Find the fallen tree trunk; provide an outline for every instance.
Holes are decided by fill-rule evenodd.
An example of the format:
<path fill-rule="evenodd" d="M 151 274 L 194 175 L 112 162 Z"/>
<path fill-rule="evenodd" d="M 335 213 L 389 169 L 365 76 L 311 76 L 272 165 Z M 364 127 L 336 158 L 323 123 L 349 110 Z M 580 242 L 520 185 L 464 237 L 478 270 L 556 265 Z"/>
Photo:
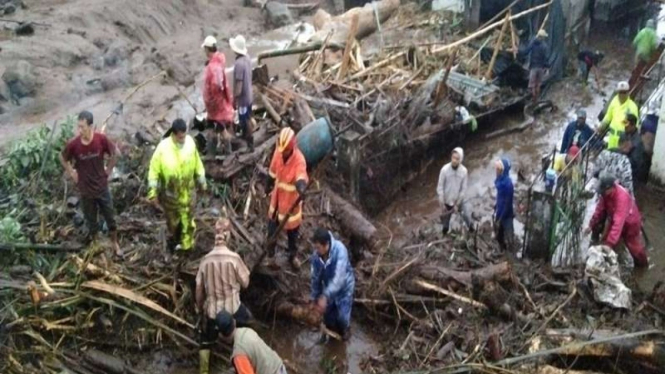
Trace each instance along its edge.
<path fill-rule="evenodd" d="M 246 167 L 250 166 L 254 167 L 261 158 L 264 153 L 269 149 L 274 146 L 278 135 L 274 135 L 259 146 L 255 148 L 255 151 L 251 153 L 240 155 L 239 157 L 231 159 L 228 164 L 217 167 L 213 166 L 206 169 L 206 173 L 214 179 L 227 180 L 231 178 Z"/>
<path fill-rule="evenodd" d="M 328 43 L 343 45 L 346 41 L 351 28 L 352 19 L 356 16 L 358 17 L 358 25 L 354 37 L 359 40 L 373 33 L 377 28 L 377 21 L 374 6 L 376 3 L 376 12 L 381 23 L 385 21 L 399 8 L 400 0 L 384 0 L 374 3 L 369 3 L 362 7 L 353 8 L 342 14 L 334 17 L 322 9 L 318 9 L 313 18 L 313 25 L 317 29 L 317 33 L 310 39 L 314 41 L 324 41 L 331 30 L 334 30 L 333 34 Z"/>
<path fill-rule="evenodd" d="M 337 220 L 342 226 L 346 233 L 353 238 L 357 239 L 368 246 L 373 253 L 376 242 L 376 235 L 377 231 L 375 226 L 353 205 L 335 193 L 329 188 L 325 188 L 325 194 L 329 197 L 333 214 Z"/>
<path fill-rule="evenodd" d="M 482 281 L 488 281 L 507 282 L 512 279 L 512 270 L 509 262 L 502 262 L 502 263 L 490 265 L 482 268 L 466 271 L 459 271 L 442 267 L 425 265 L 420 267 L 416 271 L 420 276 L 429 280 L 437 282 L 440 285 L 447 285 L 452 282 L 456 282 L 469 287 L 472 285 L 472 278 L 477 278 Z"/>

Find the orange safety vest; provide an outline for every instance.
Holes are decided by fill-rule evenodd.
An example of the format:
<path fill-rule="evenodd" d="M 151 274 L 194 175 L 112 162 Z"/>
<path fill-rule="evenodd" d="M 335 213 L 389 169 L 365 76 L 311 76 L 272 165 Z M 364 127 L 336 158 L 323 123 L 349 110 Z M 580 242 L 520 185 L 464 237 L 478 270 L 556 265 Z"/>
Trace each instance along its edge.
<path fill-rule="evenodd" d="M 276 211 L 279 222 L 283 221 L 289 212 L 289 210 L 297 200 L 299 195 L 296 189 L 296 181 L 301 180 L 308 182 L 305 157 L 295 144 L 292 154 L 284 164 L 282 153 L 276 149 L 273 155 L 269 171 L 270 176 L 275 179 L 275 185 L 271 195 L 269 211 L 269 219 L 273 219 Z M 302 201 L 294 209 L 284 227 L 288 231 L 299 227 L 302 221 Z"/>

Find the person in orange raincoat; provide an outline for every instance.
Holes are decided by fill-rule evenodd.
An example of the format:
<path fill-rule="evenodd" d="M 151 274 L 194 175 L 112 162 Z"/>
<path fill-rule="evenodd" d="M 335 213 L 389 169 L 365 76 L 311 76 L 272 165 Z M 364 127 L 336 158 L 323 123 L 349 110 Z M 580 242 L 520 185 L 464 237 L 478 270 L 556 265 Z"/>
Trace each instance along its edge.
<path fill-rule="evenodd" d="M 294 268 L 299 268 L 297 257 L 297 241 L 299 233 L 299 228 L 302 222 L 302 202 L 308 181 L 308 177 L 306 169 L 306 160 L 297 145 L 294 131 L 289 127 L 282 129 L 277 140 L 276 148 L 271 161 L 269 171 L 269 179 L 267 185 L 267 191 L 272 191 L 268 216 L 269 220 L 268 227 L 268 238 L 272 237 L 283 220 L 288 220 L 283 228 L 287 231 L 289 259 Z M 275 244 L 273 243 L 268 249 L 268 255 L 273 258 L 275 251 Z M 294 207 L 293 211 L 289 210 Z"/>
<path fill-rule="evenodd" d="M 207 36 L 203 42 L 202 47 L 208 59 L 204 74 L 203 97 L 207 113 L 207 118 L 208 124 L 214 128 L 214 136 L 208 136 L 209 139 L 219 138 L 219 133 L 221 132 L 226 154 L 231 152 L 231 142 L 234 112 L 233 107 L 233 95 L 225 74 L 225 56 L 217 50 L 217 40 L 212 36 Z M 211 141 L 210 143 L 213 148 L 209 148 L 214 151 L 217 141 Z"/>

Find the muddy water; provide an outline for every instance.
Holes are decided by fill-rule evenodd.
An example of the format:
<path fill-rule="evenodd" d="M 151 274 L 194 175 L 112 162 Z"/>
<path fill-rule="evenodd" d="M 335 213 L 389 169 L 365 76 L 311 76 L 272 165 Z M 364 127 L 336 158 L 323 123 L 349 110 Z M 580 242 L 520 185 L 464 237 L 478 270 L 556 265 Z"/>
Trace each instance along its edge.
<path fill-rule="evenodd" d="M 633 55 L 630 40 L 644 23 L 645 16 L 611 25 L 594 25 L 588 41 L 581 47 L 601 50 L 607 55 L 601 67 L 601 87 L 590 81 L 589 87 L 585 88 L 571 76 L 556 84 L 545 94 L 545 98 L 553 101 L 558 108 L 558 112 L 538 116 L 533 126 L 525 131 L 486 141 L 483 135 L 497 128 L 507 128 L 523 121 L 521 113 L 505 113 L 481 123 L 481 129 L 460 145 L 465 151 L 464 163 L 469 172 L 469 187 L 466 194 L 467 202 L 473 213 L 474 218 L 482 225 L 490 221 L 495 200 L 493 160 L 506 156 L 513 162 L 512 176 L 517 192 L 527 189 L 530 182 L 539 171 L 541 157 L 559 146 L 566 124 L 573 119 L 578 108 L 587 109 L 588 123 L 595 127 L 598 123 L 597 116 L 609 98 L 617 82 L 629 78 Z M 438 160 L 379 216 L 378 220 L 389 229 L 398 240 L 408 241 L 410 234 L 425 228 L 440 228 L 438 221 L 440 210 L 436 194 L 436 187 L 440 168 L 449 161 L 449 155 L 445 154 Z M 665 200 L 656 198 L 653 191 L 641 188 L 638 192 L 638 202 L 645 220 L 645 230 L 651 242 L 650 260 L 652 265 L 649 271 L 635 273 L 641 290 L 648 291 L 660 280 L 665 269 L 665 257 L 661 251 L 665 244 L 661 231 L 665 224 Z M 462 219 L 456 216 L 451 221 L 452 230 L 462 227 Z M 586 223 L 595 207 L 595 200 L 590 200 L 587 208 Z M 521 236 L 523 224 L 515 220 L 516 235 Z M 516 207 L 519 211 L 526 202 L 516 200 Z M 517 174 L 520 170 L 527 181 L 518 181 Z M 665 30 L 665 25 L 661 19 L 658 30 Z"/>

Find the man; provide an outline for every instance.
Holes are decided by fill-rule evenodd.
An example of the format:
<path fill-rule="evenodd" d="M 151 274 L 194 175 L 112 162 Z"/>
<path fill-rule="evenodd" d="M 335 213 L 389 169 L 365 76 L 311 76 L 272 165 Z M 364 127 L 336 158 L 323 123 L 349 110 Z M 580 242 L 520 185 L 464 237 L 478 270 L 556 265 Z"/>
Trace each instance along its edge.
<path fill-rule="evenodd" d="M 646 168 L 646 159 L 645 148 L 640 134 L 637 127 L 637 117 L 631 114 L 627 114 L 625 122 L 625 133 L 630 141 L 630 148 L 628 149 L 626 154 L 630 160 L 633 178 L 634 181 L 641 182 L 646 182 L 648 174 L 648 170 Z"/>
<path fill-rule="evenodd" d="M 567 154 L 556 154 L 553 168 L 559 177 L 570 178 L 577 183 L 581 181 L 581 171 L 579 167 L 580 158 L 580 148 L 574 144 L 568 150 Z"/>
<path fill-rule="evenodd" d="M 610 150 L 602 149 L 595 161 L 593 172 L 594 177 L 599 178 L 601 173 L 606 173 L 613 176 L 618 179 L 619 183 L 633 195 L 634 195 L 632 168 L 630 161 L 626 154 L 632 146 L 630 140 L 624 133 L 620 137 L 619 147 Z"/>
<path fill-rule="evenodd" d="M 536 37 L 527 48 L 526 53 L 530 54 L 529 75 L 529 84 L 528 86 L 532 93 L 532 99 L 534 103 L 538 101 L 540 93 L 540 88 L 549 68 L 549 50 L 545 40 L 549 35 L 543 30 L 539 30 Z"/>
<path fill-rule="evenodd" d="M 83 110 L 78 116 L 78 136 L 68 142 L 60 157 L 60 161 L 67 173 L 77 186 L 81 197 L 81 203 L 83 212 L 88 228 L 87 242 L 91 243 L 95 241 L 99 229 L 98 214 L 101 213 L 107 225 L 115 253 L 119 257 L 123 257 L 123 252 L 119 247 L 112 199 L 108 185 L 108 180 L 116 164 L 118 157 L 117 148 L 105 135 L 94 131 L 92 113 Z M 105 167 L 105 155 L 108 161 Z"/>
<path fill-rule="evenodd" d="M 597 67 L 599 63 L 603 60 L 604 54 L 599 51 L 582 50 L 578 53 L 577 57 L 579 68 L 582 78 L 583 85 L 586 86 L 588 79 L 589 73 L 593 71 L 594 77 L 597 84 L 600 88 L 600 74 Z"/>
<path fill-rule="evenodd" d="M 170 236 L 168 242 L 170 250 L 190 250 L 194 244 L 195 225 L 193 217 L 193 210 L 194 206 L 193 191 L 196 185 L 202 190 L 207 189 L 204 167 L 199 155 L 195 142 L 192 137 L 186 134 L 187 126 L 183 119 L 175 119 L 166 137 L 159 143 L 152 157 L 149 168 L 148 181 L 149 186 L 148 195 L 148 200 L 164 211 Z"/>
<path fill-rule="evenodd" d="M 460 212 L 465 223 L 470 231 L 474 232 L 474 224 L 464 201 L 465 193 L 468 181 L 468 173 L 466 167 L 462 165 L 463 157 L 463 148 L 457 147 L 452 151 L 451 158 L 451 162 L 444 165 L 440 171 L 437 188 L 437 193 L 442 211 L 441 219 L 443 236 L 447 234 L 449 230 L 450 222 L 453 213 Z"/>
<path fill-rule="evenodd" d="M 216 322 L 217 328 L 223 339 L 233 345 L 231 356 L 232 363 L 237 374 L 287 374 L 286 370 L 282 360 L 275 351 L 270 348 L 258 335 L 253 329 L 240 327 L 236 328 L 236 324 L 232 315 L 225 311 L 221 311 L 216 318 Z"/>
<path fill-rule="evenodd" d="M 653 19 L 649 19 L 646 23 L 646 25 L 643 29 L 639 31 L 633 41 L 633 45 L 636 49 L 636 54 L 635 58 L 637 65 L 641 62 L 645 64 L 651 60 L 658 46 L 658 37 L 655 28 L 655 23 Z"/>
<path fill-rule="evenodd" d="M 282 129 L 277 140 L 276 148 L 270 164 L 267 191 L 272 191 L 268 215 L 269 219 L 268 228 L 268 238 L 272 238 L 281 223 L 286 220 L 284 227 L 287 233 L 288 243 L 289 261 L 296 270 L 300 265 L 297 259 L 297 241 L 299 233 L 299 228 L 302 222 L 302 202 L 308 181 L 305 158 L 298 148 L 294 131 L 288 127 Z M 275 251 L 276 241 L 272 241 L 268 249 L 268 255 L 273 258 Z"/>
<path fill-rule="evenodd" d="M 641 124 L 640 131 L 645 154 L 645 160 L 644 169 L 645 179 L 648 178 L 648 173 L 651 168 L 653 155 L 653 151 L 655 143 L 655 135 L 657 131 L 659 119 L 659 109 L 658 105 L 650 105 L 648 112 Z"/>
<path fill-rule="evenodd" d="M 497 195 L 493 221 L 494 227 L 501 250 L 505 251 L 512 248 L 514 232 L 513 225 L 514 212 L 513 208 L 514 188 L 510 175 L 511 163 L 507 158 L 503 158 L 495 162 L 496 177 L 495 182 L 495 186 L 497 191 Z"/>
<path fill-rule="evenodd" d="M 252 86 L 252 66 L 251 59 L 247 52 L 245 38 L 241 35 L 239 35 L 229 40 L 230 47 L 236 53 L 236 57 L 234 65 L 234 103 L 237 111 L 243 138 L 246 140 L 250 152 L 254 151 L 252 120 L 252 103 L 253 99 Z"/>
<path fill-rule="evenodd" d="M 226 154 L 231 154 L 231 143 L 233 119 L 234 115 L 233 110 L 233 100 L 232 96 L 225 73 L 225 56 L 217 50 L 217 40 L 212 36 L 207 36 L 202 45 L 205 54 L 208 59 L 204 73 L 203 98 L 207 113 L 207 120 L 209 124 L 215 130 L 208 136 L 213 140 L 209 143 L 211 146 L 210 150 L 214 153 L 218 138 L 218 134 L 221 132 Z"/>
<path fill-rule="evenodd" d="M 613 176 L 606 174 L 602 174 L 600 180 L 598 191 L 600 198 L 588 228 L 585 230 L 586 234 L 593 233 L 599 237 L 607 217 L 610 221 L 610 226 L 603 240 L 604 244 L 613 248 L 618 244 L 619 239 L 623 239 L 625 244 L 634 260 L 635 267 L 648 267 L 648 259 L 642 239 L 642 225 L 641 216 L 633 196 L 623 187 L 619 184 Z"/>
<path fill-rule="evenodd" d="M 355 275 L 349 260 L 347 248 L 340 241 L 336 240 L 330 232 L 322 228 L 317 228 L 312 239 L 315 249 L 311 257 L 311 300 L 316 306 L 319 312 L 323 314 L 325 324 L 327 328 L 340 334 L 346 341 L 350 336 L 350 323 L 355 283 Z"/>
<path fill-rule="evenodd" d="M 587 114 L 585 110 L 581 109 L 576 112 L 577 119 L 569 123 L 566 128 L 564 133 L 560 150 L 560 154 L 567 154 L 570 147 L 574 145 L 581 148 L 593 137 L 594 131 L 586 122 Z"/>
<path fill-rule="evenodd" d="M 634 101 L 629 96 L 629 86 L 628 82 L 622 81 L 617 84 L 615 97 L 611 100 L 597 133 L 603 135 L 607 129 L 609 135 L 607 149 L 617 148 L 620 134 L 625 131 L 625 125 L 624 123 L 626 114 L 632 114 L 639 118 L 639 113 L 638 108 Z"/>
<path fill-rule="evenodd" d="M 233 317 L 240 326 L 247 326 L 252 318 L 251 313 L 240 300 L 240 290 L 248 288 L 250 277 L 250 271 L 237 253 L 231 251 L 227 246 L 227 242 L 230 236 L 230 228 L 231 224 L 228 218 L 220 218 L 216 224 L 215 247 L 205 256 L 200 264 L 196 278 L 196 300 L 197 312 L 203 315 L 201 326 L 201 348 L 199 352 L 200 360 L 200 373 L 207 374 L 209 370 L 210 348 L 217 337 L 215 319 L 219 312 L 233 313 Z"/>

